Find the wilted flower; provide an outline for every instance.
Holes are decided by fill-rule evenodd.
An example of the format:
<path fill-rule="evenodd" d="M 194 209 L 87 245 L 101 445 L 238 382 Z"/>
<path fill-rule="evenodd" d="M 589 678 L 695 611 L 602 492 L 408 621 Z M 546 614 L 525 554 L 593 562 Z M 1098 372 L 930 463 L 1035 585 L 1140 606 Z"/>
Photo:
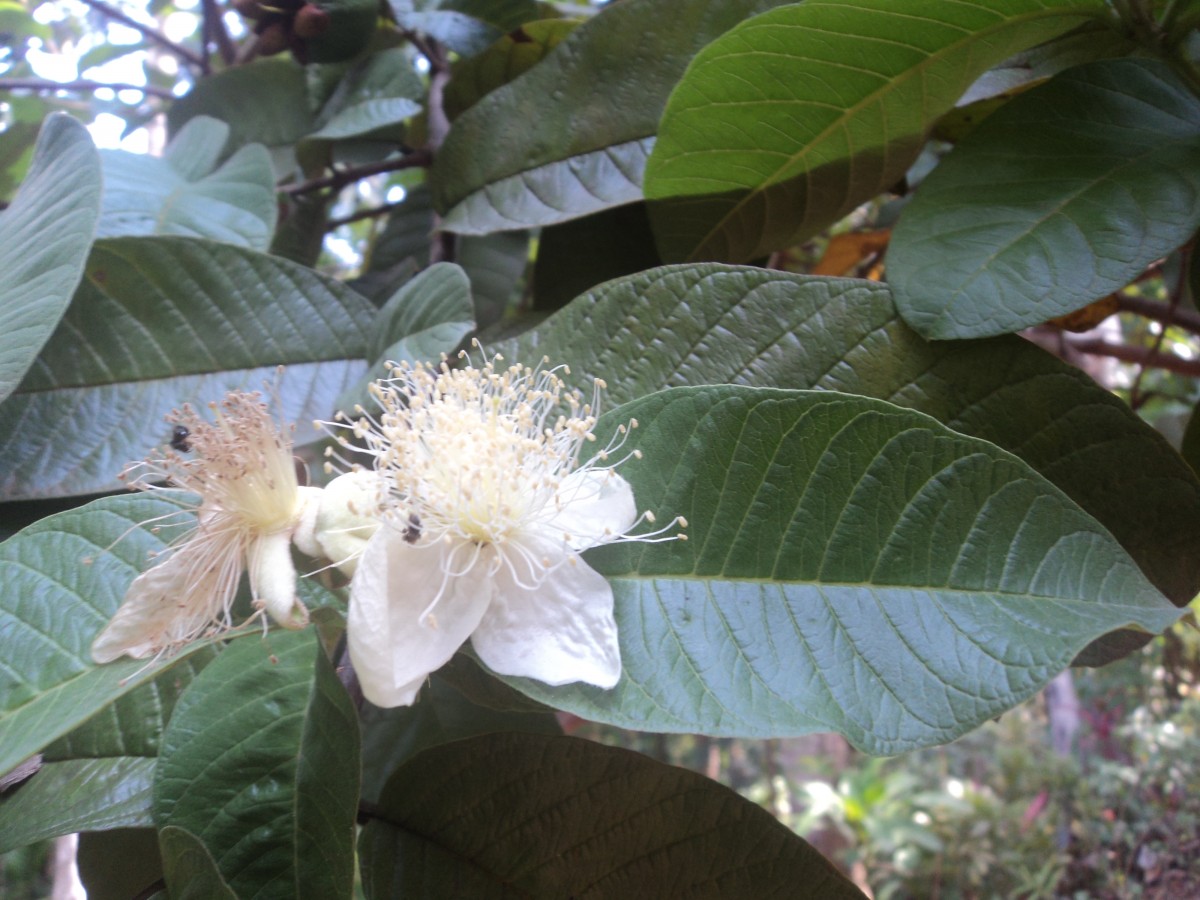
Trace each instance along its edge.
<path fill-rule="evenodd" d="M 133 581 L 118 612 L 93 643 L 92 656 L 100 664 L 124 655 L 140 659 L 232 627 L 231 609 L 243 569 L 247 569 L 254 605 L 287 628 L 302 628 L 308 621 L 307 611 L 296 595 L 296 574 L 290 548 L 293 535 L 305 522 L 316 518 L 321 490 L 298 485 L 290 431 L 277 426 L 257 393 L 232 392 L 219 404 L 210 404 L 215 421 L 207 421 L 188 405 L 167 418 L 176 428 L 169 448 L 130 469 L 130 487 L 149 491 L 180 488 L 198 495 L 196 528 L 172 544 L 166 555 Z"/>
<path fill-rule="evenodd" d="M 612 469 L 622 460 L 611 460 L 627 430 L 622 425 L 613 444 L 580 462 L 578 451 L 593 440 L 601 381 L 591 404 L 565 386 L 557 369 L 497 368 L 498 356 L 480 368 L 400 364 L 392 368 L 392 377 L 371 386 L 381 411 L 377 418 L 364 413 L 348 427 L 364 442 L 389 490 L 382 527 L 367 543 L 351 585 L 348 630 L 349 651 L 366 698 L 383 707 L 411 704 L 428 674 L 443 665 L 469 637 L 482 661 L 499 674 L 531 677 L 553 685 L 580 681 L 606 688 L 616 685 L 621 669 L 611 585 L 577 556 L 580 550 L 617 540 L 656 540 L 666 529 L 634 537 L 628 532 L 652 514 L 638 515 L 630 485 Z"/>

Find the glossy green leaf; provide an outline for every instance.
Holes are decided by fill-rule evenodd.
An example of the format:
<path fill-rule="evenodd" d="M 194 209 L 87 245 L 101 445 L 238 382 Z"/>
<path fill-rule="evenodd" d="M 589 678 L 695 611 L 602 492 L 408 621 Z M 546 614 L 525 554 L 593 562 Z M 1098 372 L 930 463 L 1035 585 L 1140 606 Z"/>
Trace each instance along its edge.
<path fill-rule="evenodd" d="M 46 839 L 76 832 L 151 826 L 151 788 L 155 762 L 153 758 L 137 756 L 74 760 L 47 763 L 14 793 L 0 800 L 0 853 Z"/>
<path fill-rule="evenodd" d="M 315 119 L 309 100 L 304 68 L 288 57 L 274 57 L 228 68 L 199 80 L 189 93 L 172 104 L 167 113 L 172 134 L 177 134 L 187 121 L 197 116 L 206 115 L 225 121 L 231 129 L 227 151 L 252 143 L 262 144 L 269 148 L 289 147 L 314 129 Z"/>
<path fill-rule="evenodd" d="M 99 216 L 101 179 L 99 160 L 88 133 L 81 124 L 64 114 L 48 117 L 39 136 L 31 169 L 12 203 L 0 215 L 0 401 L 11 394 L 48 339 L 68 305 L 81 276 Z"/>
<path fill-rule="evenodd" d="M 716 4 L 702 0 L 630 0 L 610 5 L 567 37 L 555 52 L 520 77 L 489 94 L 455 121 L 430 173 L 436 207 L 445 214 L 444 227 L 459 233 L 475 234 L 550 224 L 641 199 L 641 174 L 667 97 L 692 56 L 704 45 L 750 14 L 779 4 L 768 0 L 737 0 Z M 648 23 L 664 23 L 664 27 L 647 28 Z"/>
<path fill-rule="evenodd" d="M 646 730 L 770 737 L 834 730 L 865 751 L 883 756 L 954 739 L 1032 696 L 1092 640 L 1126 625 L 1160 633 L 1182 614 L 1149 583 L 1110 533 L 1019 459 L 987 442 L 955 433 L 928 416 L 869 398 L 823 391 L 797 392 L 727 385 L 671 389 L 619 407 L 600 424 L 603 431 L 634 418 L 640 424 L 627 443 L 645 455 L 621 466 L 641 508 L 688 518 L 687 540 L 647 545 L 615 544 L 591 552 L 587 560 L 613 584 L 624 672 L 612 691 L 577 684 L 556 688 L 526 679 L 504 679 L 534 698 L 592 720 Z"/>
<path fill-rule="evenodd" d="M 180 511 L 177 505 L 165 499 L 139 495 L 110 497 L 41 520 L 0 545 L 0 582 L 6 586 L 0 601 L 0 755 L 0 773 L 7 772 L 24 759 L 64 736 L 122 697 L 205 646 L 197 643 L 180 655 L 161 661 L 125 660 L 97 667 L 90 657 L 91 642 L 115 612 L 128 587 L 152 551 L 161 551 L 177 532 L 168 528 L 159 533 L 150 520 Z"/>
<path fill-rule="evenodd" d="M 237 896 L 222 877 L 211 854 L 200 839 L 183 828 L 175 826 L 166 826 L 159 833 L 159 846 L 164 865 L 164 874 L 172 900 L 238 900 Z"/>
<path fill-rule="evenodd" d="M 207 238 L 262 250 L 269 246 L 274 232 L 277 212 L 273 171 L 268 151 L 259 144 L 244 145 L 222 164 L 220 160 L 231 129 L 226 123 L 205 115 L 187 121 L 160 158 L 118 150 L 102 151 L 104 190 L 98 237 L 171 234 Z"/>
<path fill-rule="evenodd" d="M 369 302 L 337 281 L 280 258 L 216 242 L 167 237 L 97 241 L 73 305 L 16 394 L 0 410 L 0 481 L 6 499 L 59 496 L 119 488 L 116 476 L 129 461 L 139 459 L 170 437 L 162 416 L 187 401 L 202 407 L 235 388 L 258 390 L 270 382 L 279 401 L 276 415 L 298 424 L 297 441 L 315 440 L 311 419 L 328 417 L 338 396 L 364 373 L 366 340 L 375 311 Z M 63 422 L 71 422 L 70 440 L 64 440 Z"/>
<path fill-rule="evenodd" d="M 613 897 L 777 897 L 802 895 L 837 900 L 864 896 L 821 855 L 757 805 L 697 773 L 668 766 L 631 751 L 566 737 L 513 734 L 475 738 L 427 751 L 403 766 L 387 787 L 381 806 L 382 817 L 367 824 L 359 844 L 365 893 L 370 900 L 407 897 L 570 897 L 586 900 Z"/>
<path fill-rule="evenodd" d="M 207 848 L 226 882 L 239 897 L 350 898 L 353 886 L 353 846 L 359 783 L 359 736 L 355 710 L 311 628 L 300 632 L 272 632 L 265 641 L 245 639 L 233 643 L 199 675 L 181 698 L 164 735 L 154 789 L 154 818 L 159 827 L 178 826 L 193 834 Z"/>
<path fill-rule="evenodd" d="M 880 398 L 925 412 L 959 432 L 982 438 L 1019 455 L 1113 533 L 1160 590 L 1182 606 L 1200 592 L 1200 483 L 1164 439 L 1092 379 L 1026 341 L 1011 336 L 972 342 L 925 342 L 900 321 L 887 286 L 865 281 L 794 276 L 776 271 L 709 265 L 666 267 L 607 284 L 583 296 L 518 341 L 493 347 L 511 359 L 532 360 L 548 354 L 554 362 L 570 364 L 577 385 L 599 376 L 608 382 L 610 402 L 621 403 L 667 386 L 727 383 L 834 390 Z"/>
<path fill-rule="evenodd" d="M 699 53 L 669 99 L 646 172 L 645 193 L 651 207 L 664 259 L 747 261 L 808 237 L 896 183 L 918 155 L 930 128 L 983 72 L 1015 52 L 1047 40 L 1105 12 L 1104 0 L 909 0 L 900 14 L 893 0 L 808 0 L 760 15 L 729 32 Z"/>
<path fill-rule="evenodd" d="M 1200 225 L 1200 100 L 1163 62 L 1123 58 L 1074 68 L 1012 100 L 971 133 L 923 183 L 895 230 L 888 253 L 887 275 L 903 317 L 919 332 L 931 338 L 978 337 L 1014 331 L 1072 311 L 1125 286 L 1153 262 L 1187 241 Z"/>

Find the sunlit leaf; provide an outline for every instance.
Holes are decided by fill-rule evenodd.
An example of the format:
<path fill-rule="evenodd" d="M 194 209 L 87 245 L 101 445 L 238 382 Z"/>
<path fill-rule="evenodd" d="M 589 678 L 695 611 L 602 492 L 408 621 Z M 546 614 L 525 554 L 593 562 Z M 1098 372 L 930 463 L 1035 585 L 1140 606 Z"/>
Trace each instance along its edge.
<path fill-rule="evenodd" d="M 650 206 L 664 259 L 746 261 L 804 239 L 895 184 L 917 156 L 931 127 L 984 71 L 1015 52 L 1048 40 L 1105 11 L 1104 0 L 910 0 L 900 13 L 892 0 L 808 0 L 751 18 L 700 52 L 670 97 L 646 171 L 645 194 Z"/>

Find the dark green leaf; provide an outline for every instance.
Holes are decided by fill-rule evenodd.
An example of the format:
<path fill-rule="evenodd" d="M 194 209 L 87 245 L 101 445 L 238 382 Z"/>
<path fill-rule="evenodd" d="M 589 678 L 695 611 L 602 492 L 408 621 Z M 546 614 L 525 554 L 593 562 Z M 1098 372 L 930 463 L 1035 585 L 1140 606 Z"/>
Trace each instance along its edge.
<path fill-rule="evenodd" d="M 1165 63 L 1149 60 L 1106 60 L 1075 68 L 1017 97 L 972 132 L 925 181 L 901 217 L 888 252 L 887 274 L 901 313 L 915 329 L 931 338 L 979 337 L 1013 331 L 1063 315 L 1123 287 L 1153 262 L 1186 241 L 1200 225 L 1200 101 Z"/>
<path fill-rule="evenodd" d="M 165 878 L 169 889 L 171 900 L 238 900 L 237 896 L 223 879 L 210 852 L 198 838 L 183 828 L 168 825 L 159 832 L 159 845 L 164 867 Z"/>
<path fill-rule="evenodd" d="M 896 183 L 915 160 L 932 125 L 984 71 L 1015 52 L 1052 38 L 1107 10 L 1101 0 L 908 0 L 901 15 L 893 0 L 808 0 L 750 19 L 704 49 L 693 62 L 666 104 L 656 145 L 646 169 L 645 194 L 651 209 L 664 259 L 747 261 L 808 237 Z"/>
<path fill-rule="evenodd" d="M 195 677 L 216 655 L 216 648 L 207 647 L 195 652 L 163 674 L 126 695 L 103 709 L 81 726 L 44 749 L 43 754 L 47 761 L 77 759 L 132 756 L 153 757 L 157 755 L 161 736 L 179 695 Z"/>
<path fill-rule="evenodd" d="M 405 765 L 388 785 L 381 805 L 384 817 L 367 825 L 360 842 L 364 890 L 371 900 L 407 897 L 573 897 L 579 900 L 618 897 L 779 897 L 862 898 L 862 894 L 823 857 L 761 808 L 728 789 L 693 772 L 667 766 L 630 751 L 566 737 L 514 734 L 476 738 L 428 751 Z"/>
<path fill-rule="evenodd" d="M 474 299 L 474 317 L 479 327 L 487 327 L 502 318 L 507 310 L 528 263 L 529 235 L 524 230 L 506 233 L 463 238 L 459 241 L 457 259 L 469 278 Z"/>
<path fill-rule="evenodd" d="M 244 639 L 233 643 L 199 675 L 180 700 L 164 736 L 154 788 L 154 818 L 159 827 L 178 826 L 195 835 L 209 851 L 225 881 L 239 896 L 294 898 L 350 898 L 353 885 L 353 845 L 359 782 L 359 737 L 355 711 L 311 629 L 299 632 L 273 632 L 266 641 Z"/>
<path fill-rule="evenodd" d="M 1200 484 L 1167 442 L 1116 398 L 1074 368 L 1015 336 L 970 342 L 926 342 L 902 324 L 886 286 L 864 281 L 802 277 L 759 269 L 698 265 L 666 267 L 611 283 L 585 295 L 517 342 L 495 347 L 511 359 L 532 360 L 548 354 L 554 362 L 569 363 L 579 385 L 599 376 L 608 382 L 612 402 L 624 402 L 667 386 L 731 382 L 751 385 L 827 389 L 875 397 L 925 412 L 957 431 L 990 441 L 1016 454 L 1060 488 L 1115 535 L 1160 590 L 1182 606 L 1200 592 Z"/>
<path fill-rule="evenodd" d="M 103 151 L 104 191 L 98 237 L 167 234 L 209 238 L 265 251 L 274 233 L 277 210 L 273 172 L 269 156 L 263 145 L 244 145 L 223 163 L 219 162 L 231 128 L 224 122 L 205 116 L 190 119 L 172 141 L 162 159 L 118 150 Z"/>
<path fill-rule="evenodd" d="M 455 121 L 430 173 L 436 207 L 446 213 L 445 226 L 454 231 L 473 234 L 551 224 L 641 199 L 641 175 L 666 98 L 692 56 L 704 45 L 750 14 L 779 4 L 768 0 L 735 0 L 716 4 L 702 0 L 630 0 L 610 5 L 571 34 L 553 54 L 515 80 L 489 94 Z"/>
<path fill-rule="evenodd" d="M 1093 639 L 1126 625 L 1160 633 L 1182 614 L 1151 585 L 1108 532 L 1016 457 L 982 440 L 954 433 L 928 416 L 865 397 L 818 391 L 799 392 L 727 386 L 670 389 L 619 407 L 601 420 L 602 431 L 634 418 L 640 423 L 628 442 L 645 455 L 621 466 L 643 510 L 688 517 L 687 541 L 652 544 L 613 544 L 591 552 L 587 560 L 612 583 L 625 671 L 613 691 L 578 684 L 555 688 L 526 679 L 504 679 L 536 699 L 591 720 L 646 730 L 771 737 L 835 730 L 860 749 L 886 755 L 954 739 L 1033 695 Z"/>
<path fill-rule="evenodd" d="M 0 479 L 6 500 L 88 493 L 120 487 L 116 477 L 127 462 L 141 458 L 170 437 L 162 416 L 185 401 L 202 407 L 232 389 L 261 389 L 265 380 L 275 383 L 279 418 L 299 424 L 297 439 L 302 442 L 317 438 L 310 421 L 330 415 L 337 397 L 364 373 L 366 340 L 375 311 L 372 304 L 337 281 L 279 258 L 215 242 L 170 237 L 100 240 L 93 249 L 77 298 L 19 390 L 0 410 Z M 63 422 L 71 423 L 70 440 L 64 439 Z M 274 372 L 278 364 L 289 366 L 280 376 Z"/>
<path fill-rule="evenodd" d="M 153 758 L 137 756 L 74 760 L 47 763 L 11 795 L 0 799 L 0 853 L 46 839 L 76 832 L 150 826 L 151 788 L 155 762 Z"/>
<path fill-rule="evenodd" d="M 661 264 L 644 204 L 638 203 L 607 210 L 569 222 L 545 228 L 540 235 L 533 281 L 534 309 L 548 311 L 556 309 L 585 291 L 605 281 L 652 268 Z"/>
<path fill-rule="evenodd" d="M 524 732 L 544 734 L 560 734 L 561 730 L 553 713 L 544 709 L 538 712 L 499 711 L 477 704 L 453 686 L 447 679 L 435 674 L 423 692 L 421 702 L 413 706 L 382 710 L 368 705 L 361 712 L 363 732 L 363 800 L 376 803 L 387 780 L 400 764 L 422 750 L 468 737 L 499 732 Z M 473 668 L 482 678 L 492 678 L 465 658 L 462 664 Z M 524 697 L 496 680 L 498 687 L 529 703 Z"/>
<path fill-rule="evenodd" d="M 0 212 L 0 343 L 0 401 L 11 394 L 48 339 L 68 305 L 81 276 L 99 216 L 101 179 L 99 159 L 85 128 L 69 116 L 55 115 L 47 119 L 39 136 L 30 172 L 10 207 Z"/>

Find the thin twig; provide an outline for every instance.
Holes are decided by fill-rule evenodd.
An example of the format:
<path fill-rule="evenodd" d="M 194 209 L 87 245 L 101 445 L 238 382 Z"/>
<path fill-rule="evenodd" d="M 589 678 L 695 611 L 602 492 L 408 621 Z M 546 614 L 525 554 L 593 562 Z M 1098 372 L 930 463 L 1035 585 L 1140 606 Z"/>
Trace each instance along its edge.
<path fill-rule="evenodd" d="M 222 11 L 218 5 L 217 0 L 202 0 L 202 4 L 205 26 L 205 45 L 207 58 L 207 42 L 210 38 L 215 41 L 219 53 L 224 64 L 231 65 L 235 60 L 237 50 L 225 26 Z"/>
<path fill-rule="evenodd" d="M 1148 356 L 1144 348 L 1123 344 L 1114 344 L 1099 338 L 1064 334 L 1063 339 L 1067 346 L 1074 350 L 1085 353 L 1114 358 L 1122 361 L 1165 370 L 1179 374 L 1200 378 L 1200 360 L 1188 360 L 1169 353 L 1159 353 Z"/>
<path fill-rule="evenodd" d="M 1173 324 L 1184 293 L 1187 287 L 1189 271 L 1188 258 L 1189 254 L 1185 253 L 1181 257 L 1178 278 L 1170 294 L 1167 306 L 1167 317 L 1161 321 L 1159 331 L 1151 347 L 1147 348 L 1146 358 L 1149 359 L 1159 355 L 1168 327 Z M 1146 371 L 1146 365 L 1141 366 L 1131 386 L 1129 404 L 1132 409 L 1137 410 L 1144 401 L 1140 395 L 1141 383 Z"/>
<path fill-rule="evenodd" d="M 1169 304 L 1141 297 L 1117 294 L 1118 311 L 1131 312 L 1156 321 L 1175 326 L 1196 334 L 1200 334 L 1200 313 L 1186 308 L 1173 307 Z"/>
<path fill-rule="evenodd" d="M 343 225 L 350 224 L 354 222 L 385 215 L 395 209 L 403 205 L 404 201 L 386 203 L 376 207 L 369 208 L 341 218 L 329 220 L 326 224 L 326 230 L 331 230 Z"/>
<path fill-rule="evenodd" d="M 356 167 L 337 170 L 332 175 L 313 179 L 294 185 L 282 188 L 283 192 L 293 196 L 329 188 L 339 189 L 360 179 L 378 174 L 424 166 L 428 166 L 432 161 L 432 153 L 427 149 L 416 149 L 397 159 Z"/>
<path fill-rule="evenodd" d="M 110 89 L 114 91 L 137 91 L 147 95 L 167 99 L 175 99 L 175 95 L 170 90 L 148 85 L 139 85 L 120 83 L 109 83 L 86 80 L 78 80 L 67 82 L 59 82 L 46 79 L 31 78 L 0 79 L 0 91 L 7 90 L 58 91 L 91 92 L 101 89 Z"/>
<path fill-rule="evenodd" d="M 192 64 L 202 68 L 204 64 L 203 58 L 195 52 L 174 42 L 159 30 L 139 22 L 123 12 L 99 0 L 80 0 L 84 3 L 106 17 L 119 22 L 141 33 L 149 40 Z"/>

